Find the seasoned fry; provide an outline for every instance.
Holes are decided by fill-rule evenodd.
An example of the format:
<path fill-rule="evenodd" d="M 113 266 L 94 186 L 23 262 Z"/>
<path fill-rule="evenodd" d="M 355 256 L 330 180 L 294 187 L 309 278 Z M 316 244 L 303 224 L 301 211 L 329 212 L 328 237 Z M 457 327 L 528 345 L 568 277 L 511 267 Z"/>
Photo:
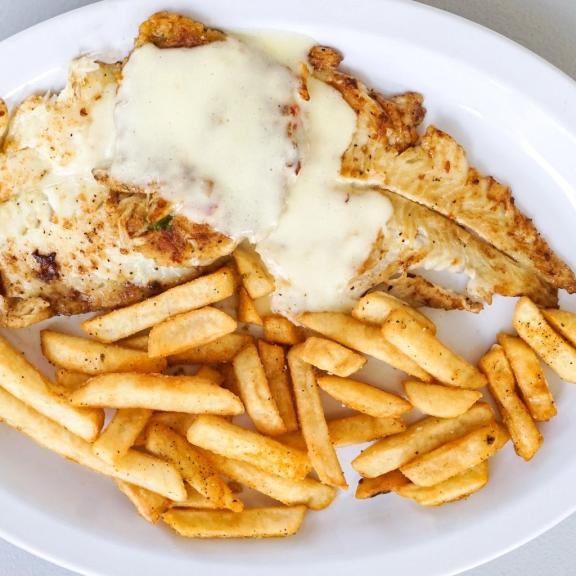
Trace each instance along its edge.
<path fill-rule="evenodd" d="M 115 482 L 120 491 L 127 496 L 141 516 L 154 525 L 159 520 L 161 516 L 170 506 L 170 500 L 160 495 L 130 483 L 115 478 Z"/>
<path fill-rule="evenodd" d="M 80 409 L 73 406 L 64 398 L 60 396 L 57 390 L 52 388 L 51 383 L 2 337 L 0 337 L 0 386 L 16 398 L 21 400 L 45 416 L 59 423 L 71 432 L 88 441 L 92 441 L 97 437 L 104 422 L 104 414 L 102 410 L 96 409 Z"/>
<path fill-rule="evenodd" d="M 214 503 L 217 508 L 226 508 L 238 512 L 243 509 L 243 504 L 235 498 L 229 487 L 221 478 L 209 459 L 198 449 L 194 447 L 182 436 L 168 427 L 155 423 L 148 428 L 146 443 L 146 449 L 153 454 L 172 463 L 180 473 L 185 481 L 198 492 Z"/>
<path fill-rule="evenodd" d="M 95 455 L 90 444 L 22 402 L 0 388 L 0 420 L 28 436 L 38 444 L 68 459 L 100 473 L 137 485 L 174 500 L 185 500 L 186 492 L 181 476 L 173 466 L 154 457 L 131 449 L 121 461 L 114 465 L 108 464 Z"/>
<path fill-rule="evenodd" d="M 498 337 L 498 342 L 502 346 L 510 364 L 525 403 L 532 417 L 537 421 L 546 421 L 555 416 L 557 412 L 554 400 L 538 358 L 533 350 L 520 338 L 501 333 Z"/>
<path fill-rule="evenodd" d="M 139 435 L 146 426 L 152 414 L 152 410 L 137 408 L 131 409 L 119 409 L 106 428 L 94 443 L 93 446 L 94 453 L 103 460 L 111 464 L 114 464 L 123 458 L 128 451 L 135 443 Z"/>
<path fill-rule="evenodd" d="M 443 418 L 451 418 L 456 417 L 468 411 L 474 403 L 478 401 L 483 395 L 478 391 L 454 388 L 442 385 L 426 383 L 410 380 L 404 382 L 403 386 L 407 396 L 413 406 L 425 414 Z"/>
<path fill-rule="evenodd" d="M 219 364 L 231 362 L 236 355 L 247 345 L 254 340 L 251 335 L 245 334 L 236 334 L 232 333 L 222 337 L 207 344 L 191 348 L 179 354 L 170 357 L 169 361 L 171 365 L 184 364 Z"/>
<path fill-rule="evenodd" d="M 367 360 L 361 355 L 335 342 L 323 338 L 313 337 L 309 337 L 299 349 L 303 360 L 319 369 L 341 377 L 347 377 L 361 369 L 365 365 Z"/>
<path fill-rule="evenodd" d="M 315 377 L 314 368 L 301 359 L 299 353 L 299 346 L 291 349 L 288 355 L 288 363 L 293 384 L 298 416 L 303 435 L 311 462 L 321 481 L 327 484 L 347 489 L 347 484 L 334 447 L 331 442 Z"/>
<path fill-rule="evenodd" d="M 530 299 L 523 297 L 518 302 L 515 309 L 513 319 L 513 325 L 519 335 L 536 353 L 548 365 L 566 382 L 576 383 L 576 349 L 569 344 L 548 324 L 540 310 Z"/>
<path fill-rule="evenodd" d="M 215 504 L 212 500 L 210 500 L 189 486 L 188 485 L 187 497 L 185 501 L 171 503 L 171 508 L 183 508 L 200 509 L 213 510 L 222 509 Z M 235 497 L 236 500 L 242 505 L 239 499 Z"/>
<path fill-rule="evenodd" d="M 0 98 L 0 143 L 1 145 L 9 125 L 9 117 L 8 108 L 4 100 Z"/>
<path fill-rule="evenodd" d="M 237 482 L 277 500 L 288 506 L 302 504 L 313 510 L 321 510 L 330 505 L 336 496 L 336 489 L 309 478 L 305 478 L 301 480 L 290 480 L 266 472 L 246 463 L 213 454 L 210 457 L 220 472 L 226 476 Z"/>
<path fill-rule="evenodd" d="M 224 376 L 217 370 L 208 366 L 204 365 L 199 368 L 195 375 L 196 377 L 204 379 L 215 385 L 220 386 L 224 383 Z"/>
<path fill-rule="evenodd" d="M 500 408 L 504 422 L 509 432 L 517 454 L 526 460 L 530 460 L 540 448 L 543 438 L 526 407 L 516 392 L 516 383 L 514 375 L 503 349 L 499 345 L 495 345 L 480 359 L 480 367 L 487 376 L 490 390 Z"/>
<path fill-rule="evenodd" d="M 376 291 L 365 295 L 358 301 L 351 313 L 353 317 L 363 322 L 374 324 L 382 325 L 390 314 L 395 310 L 402 307 L 408 313 L 424 327 L 429 329 L 434 335 L 436 331 L 436 326 L 430 319 L 416 309 L 411 307 L 401 300 L 385 292 L 380 291 Z"/>
<path fill-rule="evenodd" d="M 254 344 L 250 344 L 234 358 L 233 364 L 235 375 L 241 398 L 249 415 L 258 431 L 264 434 L 272 436 L 285 433 L 286 429 L 275 400 L 272 395 L 258 351 Z"/>
<path fill-rule="evenodd" d="M 269 342 L 287 345 L 295 345 L 303 340 L 300 330 L 286 318 L 282 316 L 274 314 L 263 316 L 263 338 Z"/>
<path fill-rule="evenodd" d="M 544 317 L 552 327 L 574 346 L 576 346 L 576 314 L 568 311 L 556 309 L 543 309 L 542 313 Z"/>
<path fill-rule="evenodd" d="M 266 269 L 259 256 L 254 250 L 244 247 L 237 247 L 233 254 L 234 259 L 242 280 L 243 285 L 251 298 L 256 299 L 271 293 L 275 288 L 274 280 Z"/>
<path fill-rule="evenodd" d="M 411 410 L 412 406 L 409 402 L 400 397 L 370 385 L 352 379 L 333 376 L 323 376 L 316 379 L 318 385 L 331 396 L 351 408 L 360 412 L 377 418 L 390 417 L 397 417 Z"/>
<path fill-rule="evenodd" d="M 150 425 L 156 423 L 169 427 L 183 436 L 185 436 L 189 427 L 195 419 L 195 415 L 181 412 L 154 412 L 149 422 Z"/>
<path fill-rule="evenodd" d="M 298 422 L 294 405 L 290 380 L 284 349 L 282 346 L 271 344 L 262 340 L 258 340 L 258 351 L 266 376 L 272 396 L 275 401 L 287 432 L 291 432 L 298 429 Z"/>
<path fill-rule="evenodd" d="M 261 317 L 256 308 L 254 302 L 244 287 L 240 287 L 238 295 L 238 309 L 237 313 L 238 321 L 251 324 L 262 326 L 263 322 Z"/>
<path fill-rule="evenodd" d="M 147 330 L 143 333 L 136 334 L 134 335 L 115 342 L 116 345 L 131 349 L 143 351 L 147 352 L 148 348 L 148 343 L 149 331 Z"/>
<path fill-rule="evenodd" d="M 187 436 L 189 442 L 204 449 L 226 457 L 246 462 L 272 474 L 291 479 L 302 479 L 308 474 L 311 468 L 309 459 L 305 453 L 288 447 L 272 439 L 255 432 L 244 429 L 216 416 L 199 416 L 189 428 Z"/>
<path fill-rule="evenodd" d="M 411 461 L 420 455 L 425 454 L 452 440 L 460 437 L 491 422 L 494 418 L 494 414 L 490 406 L 484 403 L 478 403 L 463 415 L 450 419 L 444 419 L 429 417 L 415 423 L 408 427 L 406 431 L 384 439 L 374 444 L 361 453 L 352 463 L 353 468 L 363 476 L 371 478 L 387 473 Z"/>
<path fill-rule="evenodd" d="M 374 478 L 361 478 L 358 484 L 355 495 L 356 499 L 366 499 L 383 494 L 387 494 L 409 483 L 408 479 L 398 470 L 394 470 L 392 471 Z"/>
<path fill-rule="evenodd" d="M 45 329 L 41 334 L 42 351 L 48 360 L 53 364 L 71 371 L 94 375 L 112 372 L 160 372 L 166 368 L 166 360 L 161 358 L 157 359 L 149 358 L 147 353 L 110 344 L 105 344 Z"/>
<path fill-rule="evenodd" d="M 401 472 L 412 482 L 420 486 L 433 486 L 480 464 L 495 454 L 498 450 L 504 446 L 509 439 L 509 435 L 505 428 L 496 422 L 494 422 L 448 443 L 411 461 L 400 468 Z"/>
<path fill-rule="evenodd" d="M 403 308 L 399 308 L 392 312 L 382 327 L 382 331 L 386 339 L 439 381 L 453 386 L 473 389 L 480 388 L 486 385 L 486 378 L 476 367 L 447 348 L 432 332 L 425 328 L 409 313 Z"/>
<path fill-rule="evenodd" d="M 62 389 L 66 389 L 70 391 L 78 388 L 84 384 L 90 377 L 89 375 L 83 373 L 70 371 L 63 368 L 57 368 L 55 372 L 55 378 L 56 382 Z"/>
<path fill-rule="evenodd" d="M 380 360 L 423 381 L 430 381 L 431 377 L 417 364 L 389 343 L 383 336 L 379 327 L 363 323 L 345 314 L 328 312 L 321 312 L 317 313 L 304 313 L 297 318 L 303 325 L 339 343 Z"/>
<path fill-rule="evenodd" d="M 171 509 L 162 516 L 163 520 L 180 535 L 191 538 L 252 538 L 283 537 L 295 534 L 302 524 L 307 510 L 305 506 L 295 506 L 293 507 L 274 507 L 249 509 L 239 513 L 223 511 L 189 510 Z"/>
<path fill-rule="evenodd" d="M 239 398 L 226 389 L 216 386 L 194 376 L 169 376 L 153 374 L 124 373 L 126 374 L 106 374 L 92 378 L 85 386 L 72 393 L 70 397 L 73 404 L 80 406 L 100 406 L 116 408 L 145 408 L 162 411 L 175 411 L 196 414 L 206 414 L 237 415 L 243 413 L 244 409 Z"/>
<path fill-rule="evenodd" d="M 403 497 L 408 498 L 423 506 L 438 506 L 444 504 L 461 500 L 469 496 L 478 491 L 486 485 L 489 479 L 489 474 L 488 461 L 486 460 L 480 464 L 433 486 L 425 487 L 411 483 L 407 483 L 393 488 L 394 492 Z"/>
<path fill-rule="evenodd" d="M 127 307 L 93 318 L 84 322 L 82 326 L 86 333 L 103 342 L 109 343 L 128 337 L 164 321 L 170 317 L 223 300 L 234 293 L 236 282 L 233 270 L 228 267 L 224 267 L 215 272 L 167 290 L 163 293 Z"/>

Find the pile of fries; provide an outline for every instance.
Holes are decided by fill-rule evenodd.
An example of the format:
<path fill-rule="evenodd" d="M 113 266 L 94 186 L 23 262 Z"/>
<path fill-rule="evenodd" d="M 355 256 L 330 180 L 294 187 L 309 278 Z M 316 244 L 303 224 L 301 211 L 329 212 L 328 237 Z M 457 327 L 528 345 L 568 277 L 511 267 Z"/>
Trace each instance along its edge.
<path fill-rule="evenodd" d="M 0 337 L 0 420 L 60 455 L 112 478 L 142 516 L 151 522 L 163 521 L 181 535 L 193 538 L 283 537 L 297 532 L 308 510 L 320 510 L 332 504 L 338 490 L 349 487 L 335 448 L 376 441 L 353 459 L 352 467 L 362 476 L 355 491 L 358 499 L 391 492 L 425 506 L 438 506 L 470 496 L 488 483 L 488 460 L 511 439 L 517 454 L 528 461 L 539 451 L 543 438 L 537 423 L 551 419 L 557 411 L 540 364 L 540 358 L 566 381 L 576 383 L 576 314 L 558 310 L 540 310 L 526 297 L 519 300 L 512 322 L 519 336 L 499 334 L 497 343 L 481 358 L 478 368 L 454 353 L 437 338 L 435 325 L 425 315 L 383 292 L 369 293 L 359 301 L 351 314 L 324 312 L 304 313 L 297 318 L 298 326 L 281 316 L 261 313 L 264 299 L 274 290 L 274 283 L 255 253 L 239 247 L 233 263 L 142 302 L 88 320 L 82 325 L 90 340 L 45 329 L 41 334 L 42 353 L 57 368 L 52 382 Z M 354 378 L 366 362 L 369 355 L 406 373 L 405 398 Z M 327 421 L 321 399 L 321 390 L 356 413 Z M 276 506 L 246 508 L 242 500 L 241 487 L 251 488 L 279 502 Z M 425 417 L 408 426 L 402 418 L 415 408 Z M 226 312 L 222 303 L 236 297 L 236 318 Z M 501 419 L 483 398 L 483 387 L 494 399 Z M 241 426 L 234 418 L 243 414 L 248 424 Z"/>

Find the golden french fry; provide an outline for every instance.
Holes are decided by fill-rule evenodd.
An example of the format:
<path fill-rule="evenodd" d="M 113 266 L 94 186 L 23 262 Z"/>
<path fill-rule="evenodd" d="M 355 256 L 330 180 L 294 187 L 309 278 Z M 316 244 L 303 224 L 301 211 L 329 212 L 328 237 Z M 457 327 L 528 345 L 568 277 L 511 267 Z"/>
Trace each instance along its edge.
<path fill-rule="evenodd" d="M 545 309 L 541 311 L 544 317 L 552 327 L 574 346 L 576 346 L 576 314 L 568 311 L 556 309 Z"/>
<path fill-rule="evenodd" d="M 83 385 L 90 377 L 90 375 L 78 372 L 73 372 L 63 368 L 57 368 L 55 372 L 55 381 L 62 389 L 66 389 L 69 391 L 76 389 Z"/>
<path fill-rule="evenodd" d="M 0 386 L 13 396 L 21 400 L 45 416 L 59 423 L 71 432 L 88 441 L 92 441 L 97 437 L 104 422 L 104 414 L 102 410 L 96 409 L 80 409 L 70 404 L 68 400 L 59 395 L 59 390 L 53 389 L 51 383 L 16 350 L 4 338 L 0 337 Z"/>
<path fill-rule="evenodd" d="M 190 444 L 185 438 L 170 428 L 156 423 L 149 426 L 146 441 L 146 449 L 153 454 L 170 462 L 174 465 L 188 484 L 198 492 L 213 502 L 219 508 L 226 508 L 238 512 L 243 509 L 243 504 L 235 498 L 229 487 L 221 478 L 209 459 L 198 449 Z"/>
<path fill-rule="evenodd" d="M 382 325 L 390 314 L 395 310 L 399 308 L 403 308 L 416 320 L 424 327 L 429 329 L 432 333 L 436 333 L 436 326 L 430 319 L 420 312 L 399 299 L 385 292 L 380 291 L 376 291 L 365 295 L 358 301 L 351 313 L 353 317 L 363 322 L 374 324 Z"/>
<path fill-rule="evenodd" d="M 223 387 L 229 390 L 240 398 L 240 390 L 233 364 L 227 364 L 222 367 L 222 371 L 224 379 Z"/>
<path fill-rule="evenodd" d="M 322 482 L 330 485 L 347 488 L 347 484 L 335 450 L 330 438 L 318 387 L 316 382 L 314 368 L 300 358 L 298 345 L 288 352 L 288 363 L 293 384 L 298 416 L 303 436 L 305 440 L 310 460 L 319 477 Z"/>
<path fill-rule="evenodd" d="M 408 480 L 399 470 L 394 470 L 392 471 L 374 478 L 361 478 L 358 484 L 355 495 L 356 499 L 366 499 L 383 494 L 387 494 L 410 482 Z"/>
<path fill-rule="evenodd" d="M 462 389 L 436 384 L 424 383 L 410 380 L 404 382 L 403 386 L 407 396 L 413 406 L 425 414 L 443 418 L 453 418 L 465 413 L 483 396 L 479 391 Z"/>
<path fill-rule="evenodd" d="M 167 290 L 163 293 L 127 307 L 113 311 L 86 321 L 82 325 L 83 329 L 91 336 L 103 342 L 113 342 L 130 336 L 164 321 L 170 317 L 223 300 L 234 293 L 236 282 L 234 271 L 228 267 L 224 267 L 215 272 Z"/>
<path fill-rule="evenodd" d="M 0 98 L 0 144 L 1 144 L 7 131 L 9 124 L 9 115 L 8 108 L 4 100 Z"/>
<path fill-rule="evenodd" d="M 501 333 L 498 337 L 498 342 L 502 346 L 510 364 L 525 403 L 535 421 L 546 421 L 555 416 L 557 412 L 554 400 L 538 358 L 534 351 L 520 338 Z"/>
<path fill-rule="evenodd" d="M 311 509 L 318 510 L 323 509 L 330 505 L 336 496 L 336 489 L 309 478 L 305 478 L 301 480 L 290 480 L 264 471 L 244 462 L 229 459 L 212 453 L 210 457 L 220 472 L 235 481 L 279 501 L 288 506 L 302 504 Z"/>
<path fill-rule="evenodd" d="M 0 420 L 28 436 L 38 444 L 72 461 L 98 472 L 139 486 L 174 500 L 185 500 L 186 492 L 181 476 L 173 466 L 152 456 L 131 449 L 121 461 L 113 465 L 108 464 L 95 455 L 90 444 L 22 402 L 0 388 Z"/>
<path fill-rule="evenodd" d="M 191 348 L 179 354 L 169 357 L 170 364 L 219 364 L 231 362 L 236 355 L 247 345 L 254 340 L 251 335 L 245 334 L 236 334 L 232 333 L 224 336 L 207 344 Z"/>
<path fill-rule="evenodd" d="M 370 385 L 352 379 L 333 376 L 322 376 L 317 378 L 318 385 L 331 396 L 351 408 L 362 413 L 378 418 L 385 417 L 397 417 L 411 410 L 412 406 L 409 402 L 400 397 Z"/>
<path fill-rule="evenodd" d="M 418 457 L 400 468 L 401 472 L 412 482 L 420 486 L 433 486 L 480 464 L 495 454 L 498 450 L 504 446 L 509 439 L 509 435 L 505 428 L 496 421 L 483 427 L 473 431 L 462 437 L 447 443 L 432 451 Z"/>
<path fill-rule="evenodd" d="M 188 495 L 185 501 L 171 503 L 170 508 L 182 508 L 201 509 L 212 510 L 223 509 L 216 505 L 214 501 L 210 500 L 189 486 L 188 487 Z M 235 507 L 243 506 L 239 498 L 234 497 L 237 502 L 238 502 Z"/>
<path fill-rule="evenodd" d="M 130 483 L 115 478 L 115 482 L 120 491 L 127 496 L 141 516 L 151 523 L 156 523 L 164 512 L 170 507 L 170 500 L 160 495 Z"/>
<path fill-rule="evenodd" d="M 535 351 L 537 355 L 557 373 L 565 382 L 576 383 L 576 349 L 569 344 L 550 326 L 537 306 L 528 298 L 522 296 L 517 303 L 513 318 L 513 325 L 521 338 Z"/>
<path fill-rule="evenodd" d="M 394 492 L 403 497 L 408 498 L 423 506 L 437 506 L 461 500 L 469 496 L 478 491 L 486 485 L 489 479 L 488 459 L 480 464 L 433 486 L 425 487 L 411 483 L 407 483 L 393 488 Z"/>
<path fill-rule="evenodd" d="M 157 423 L 169 427 L 183 436 L 185 436 L 189 427 L 195 419 L 195 415 L 187 413 L 177 412 L 154 412 L 149 422 L 149 424 Z"/>
<path fill-rule="evenodd" d="M 244 247 L 237 247 L 233 254 L 234 259 L 242 280 L 243 285 L 251 298 L 254 299 L 267 295 L 274 291 L 275 287 L 274 280 L 266 269 L 259 256 L 254 250 Z"/>
<path fill-rule="evenodd" d="M 406 309 L 399 308 L 392 312 L 382 327 L 382 331 L 385 338 L 440 382 L 457 387 L 474 389 L 483 387 L 487 384 L 485 376 L 473 365 L 447 348 L 431 331 L 423 327 Z"/>
<path fill-rule="evenodd" d="M 119 409 L 106 428 L 99 437 L 93 444 L 93 449 L 96 455 L 106 462 L 113 464 L 119 461 L 135 443 L 139 435 L 145 428 L 152 414 L 151 410 L 136 408 Z"/>
<path fill-rule="evenodd" d="M 191 538 L 250 538 L 283 537 L 295 534 L 302 524 L 307 510 L 305 506 L 295 506 L 293 507 L 280 507 L 254 508 L 237 513 L 226 511 L 188 510 L 172 509 L 164 513 L 163 520 L 180 535 Z"/>
<path fill-rule="evenodd" d="M 460 437 L 491 422 L 494 418 L 494 414 L 490 406 L 484 403 L 477 403 L 466 413 L 458 417 L 450 419 L 444 419 L 429 417 L 410 425 L 404 432 L 385 438 L 374 444 L 362 452 L 352 463 L 353 468 L 363 476 L 372 478 L 394 470 L 411 461 L 420 455 L 425 454 L 452 440 Z"/>
<path fill-rule="evenodd" d="M 262 318 L 258 312 L 254 302 L 244 287 L 240 287 L 238 295 L 238 309 L 237 313 L 238 321 L 262 326 L 263 324 Z"/>
<path fill-rule="evenodd" d="M 262 340 L 258 340 L 258 351 L 266 376 L 272 396 L 275 401 L 287 432 L 298 430 L 298 422 L 294 405 L 290 380 L 284 348 L 282 346 L 268 343 Z"/>
<path fill-rule="evenodd" d="M 327 421 L 330 440 L 335 447 L 340 447 L 368 442 L 404 431 L 407 427 L 401 419 L 393 418 L 376 418 L 363 414 L 357 414 Z M 297 431 L 283 435 L 277 439 L 287 445 L 302 450 L 306 450 L 306 444 L 302 436 L 301 432 Z"/>
<path fill-rule="evenodd" d="M 85 386 L 77 390 L 70 395 L 71 402 L 78 406 L 100 406 L 116 408 L 145 408 L 162 411 L 175 411 L 196 414 L 205 414 L 237 415 L 243 413 L 244 409 L 239 398 L 225 389 L 193 376 L 170 376 L 155 374 L 125 373 L 121 374 L 104 374 L 93 378 L 87 382 Z"/>
<path fill-rule="evenodd" d="M 365 357 L 335 342 L 323 338 L 313 337 L 308 337 L 300 348 L 300 353 L 303 360 L 319 369 L 341 377 L 347 377 L 361 369 L 367 361 Z"/>
<path fill-rule="evenodd" d="M 387 341 L 382 334 L 380 327 L 363 323 L 346 314 L 329 312 L 303 313 L 297 318 L 303 325 L 339 343 L 380 360 L 423 381 L 430 381 L 431 377 L 419 366 Z"/>
<path fill-rule="evenodd" d="M 217 370 L 208 366 L 204 365 L 199 368 L 200 369 L 196 372 L 195 376 L 206 380 L 215 385 L 220 386 L 224 383 L 224 376 Z"/>
<path fill-rule="evenodd" d="M 234 358 L 233 364 L 240 395 L 248 414 L 259 432 L 272 436 L 285 433 L 286 429 L 275 400 L 272 395 L 258 351 L 254 344 L 250 344 Z"/>
<path fill-rule="evenodd" d="M 308 474 L 311 468 L 308 456 L 304 453 L 286 446 L 272 439 L 255 432 L 237 426 L 220 417 L 203 415 L 198 417 L 190 427 L 187 434 L 189 442 L 204 449 L 226 457 L 246 462 L 266 471 L 288 479 L 302 479 Z"/>
<path fill-rule="evenodd" d="M 499 345 L 495 345 L 480 359 L 480 367 L 487 376 L 490 390 L 501 410 L 503 419 L 512 439 L 517 454 L 526 460 L 530 460 L 538 450 L 543 442 L 543 438 L 528 410 L 515 391 L 516 383 L 514 375 L 503 349 Z"/>
<path fill-rule="evenodd" d="M 204 345 L 233 332 L 237 326 L 236 321 L 227 314 L 214 307 L 205 307 L 172 317 L 162 323 L 155 326 L 151 329 L 148 340 L 148 355 L 152 358 L 166 357 L 177 354 L 191 348 Z"/>
<path fill-rule="evenodd" d="M 41 334 L 42 351 L 48 360 L 53 364 L 71 371 L 94 375 L 112 372 L 160 372 L 166 368 L 166 359 L 150 359 L 147 353 L 110 344 L 105 344 L 45 329 Z"/>
<path fill-rule="evenodd" d="M 302 336 L 298 327 L 293 324 L 286 318 L 282 316 L 274 314 L 263 316 L 263 338 L 269 342 L 287 345 L 295 345 L 302 341 Z"/>
<path fill-rule="evenodd" d="M 148 352 L 148 344 L 149 332 L 148 330 L 143 333 L 136 334 L 132 336 L 116 341 L 115 344 L 122 347 Z"/>

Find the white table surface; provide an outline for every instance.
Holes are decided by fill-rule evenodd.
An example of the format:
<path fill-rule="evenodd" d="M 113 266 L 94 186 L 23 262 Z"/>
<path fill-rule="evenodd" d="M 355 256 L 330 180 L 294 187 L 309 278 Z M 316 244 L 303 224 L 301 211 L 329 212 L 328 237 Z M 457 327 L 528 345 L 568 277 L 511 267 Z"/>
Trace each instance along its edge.
<path fill-rule="evenodd" d="M 424 3 L 453 12 L 484 25 L 521 43 L 554 64 L 576 79 L 576 0 L 419 0 Z M 484 566 L 467 572 L 466 576 L 572 576 L 576 573 L 576 545 L 576 514 L 546 534 L 517 550 Z M 40 21 L 80 6 L 89 4 L 94 0 L 0 0 L 0 40 Z M 0 540 L 0 576 L 72 576 L 70 572 L 36 558 Z"/>

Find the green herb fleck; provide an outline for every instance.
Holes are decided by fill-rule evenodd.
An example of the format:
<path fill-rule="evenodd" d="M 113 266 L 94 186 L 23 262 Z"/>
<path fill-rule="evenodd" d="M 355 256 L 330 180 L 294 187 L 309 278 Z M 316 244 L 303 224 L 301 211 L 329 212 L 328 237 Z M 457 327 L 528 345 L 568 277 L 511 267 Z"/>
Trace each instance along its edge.
<path fill-rule="evenodd" d="M 170 226 L 173 220 L 173 216 L 169 214 L 154 223 L 150 224 L 148 227 L 148 231 L 154 231 L 167 230 Z"/>

